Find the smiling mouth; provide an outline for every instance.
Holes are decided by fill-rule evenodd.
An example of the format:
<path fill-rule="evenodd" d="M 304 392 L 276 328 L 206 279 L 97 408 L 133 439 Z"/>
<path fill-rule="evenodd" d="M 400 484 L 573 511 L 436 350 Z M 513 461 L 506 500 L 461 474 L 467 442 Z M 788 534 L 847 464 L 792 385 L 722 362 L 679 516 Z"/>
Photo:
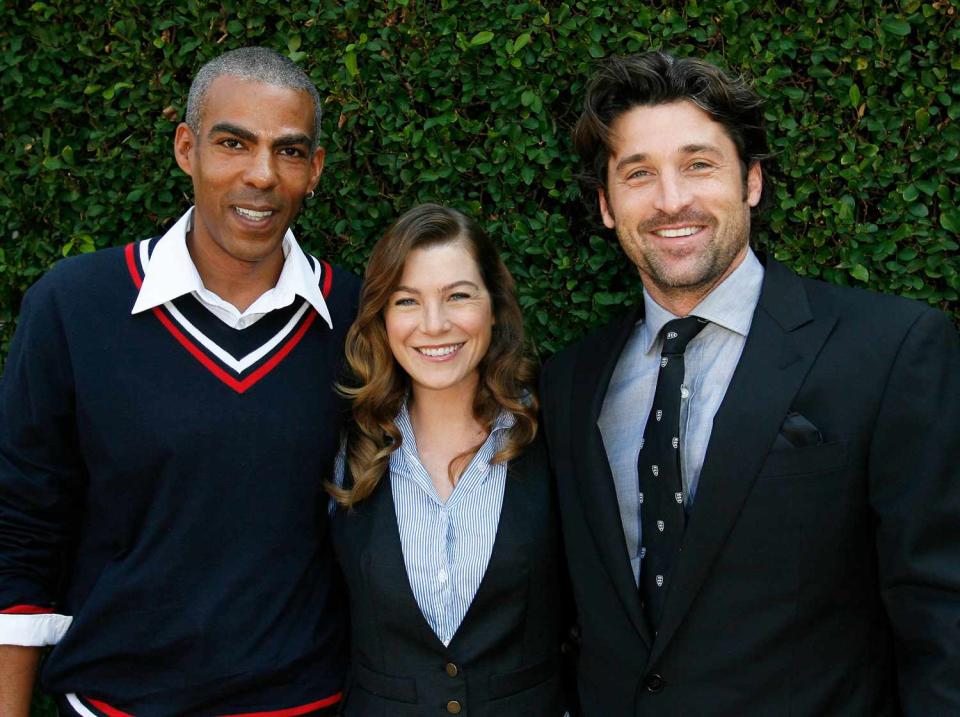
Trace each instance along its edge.
<path fill-rule="evenodd" d="M 235 205 L 233 208 L 235 212 L 243 218 L 259 221 L 265 220 L 274 214 L 274 210 L 268 210 L 262 211 L 244 208 Z"/>
<path fill-rule="evenodd" d="M 414 348 L 417 352 L 425 356 L 435 358 L 441 358 L 451 355 L 461 348 L 464 344 L 464 341 L 460 343 L 437 347 L 420 347 Z"/>
<path fill-rule="evenodd" d="M 655 230 L 651 233 L 664 238 L 678 238 L 691 236 L 699 232 L 706 227 L 702 226 L 685 226 L 685 227 Z"/>

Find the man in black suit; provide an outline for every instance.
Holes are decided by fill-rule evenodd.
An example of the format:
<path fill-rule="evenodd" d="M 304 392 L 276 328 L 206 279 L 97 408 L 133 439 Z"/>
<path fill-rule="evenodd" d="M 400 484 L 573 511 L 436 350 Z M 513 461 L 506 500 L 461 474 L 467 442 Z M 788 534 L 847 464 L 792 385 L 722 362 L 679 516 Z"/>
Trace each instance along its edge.
<path fill-rule="evenodd" d="M 656 53 L 608 60 L 591 80 L 574 141 L 598 195 L 600 214 L 640 273 L 645 292 L 633 312 L 550 359 L 543 377 L 543 401 L 547 439 L 559 486 L 561 512 L 582 637 L 577 680 L 587 717 L 639 715 L 959 715 L 960 703 L 960 353 L 956 331 L 944 314 L 920 303 L 800 278 L 770 258 L 758 258 L 748 246 L 752 212 L 760 203 L 768 154 L 760 99 L 750 87 L 708 63 Z"/>

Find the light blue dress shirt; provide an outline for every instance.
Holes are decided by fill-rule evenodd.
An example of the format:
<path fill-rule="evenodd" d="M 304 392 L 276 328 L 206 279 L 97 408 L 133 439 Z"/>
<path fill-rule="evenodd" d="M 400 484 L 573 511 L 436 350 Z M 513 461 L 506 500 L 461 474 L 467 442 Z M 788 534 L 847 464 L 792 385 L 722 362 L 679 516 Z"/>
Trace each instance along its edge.
<path fill-rule="evenodd" d="M 681 396 L 680 432 L 681 444 L 681 472 L 686 511 L 690 510 L 695 497 L 715 414 L 721 405 L 745 344 L 762 286 L 764 269 L 751 249 L 738 267 L 689 313 L 711 322 L 688 344 L 684 355 L 685 375 Z M 664 324 L 676 317 L 658 304 L 644 291 L 645 318 L 637 323 L 621 354 L 608 386 L 598 423 L 613 476 L 627 548 L 635 578 L 639 584 L 641 523 L 638 489 L 637 461 L 647 418 L 652 404 L 659 370 L 662 343 L 659 333 Z"/>
<path fill-rule="evenodd" d="M 516 421 L 511 413 L 501 412 L 487 438 L 460 477 L 446 502 L 441 500 L 428 473 L 420 461 L 415 436 L 405 403 L 395 421 L 402 437 L 401 446 L 389 456 L 389 477 L 407 575 L 414 597 L 424 617 L 438 638 L 448 646 L 475 597 L 488 565 L 497 532 L 506 484 L 507 463 L 491 464 L 490 460 L 502 446 L 507 431 Z M 344 470 L 344 454 L 342 449 L 335 463 L 335 482 L 342 486 Z"/>

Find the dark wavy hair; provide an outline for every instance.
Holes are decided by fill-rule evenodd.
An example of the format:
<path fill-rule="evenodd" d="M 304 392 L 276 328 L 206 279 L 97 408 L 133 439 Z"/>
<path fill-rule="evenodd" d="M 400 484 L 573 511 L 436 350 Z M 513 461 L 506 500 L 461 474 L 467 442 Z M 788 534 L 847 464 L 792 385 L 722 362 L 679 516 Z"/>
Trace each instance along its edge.
<path fill-rule="evenodd" d="M 409 377 L 392 355 L 385 327 L 384 310 L 401 277 L 407 257 L 415 249 L 463 241 L 474 259 L 491 299 L 494 321 L 489 349 L 478 365 L 479 381 L 473 404 L 474 417 L 489 431 L 502 408 L 514 414 L 515 420 L 502 447 L 492 458 L 493 462 L 509 461 L 534 439 L 537 428 L 537 403 L 534 392 L 535 367 L 525 350 L 522 314 L 517 300 L 513 278 L 498 255 L 491 240 L 474 221 L 458 211 L 435 204 L 421 204 L 404 213 L 374 246 L 365 273 L 357 318 L 347 333 L 345 351 L 350 378 L 337 388 L 350 400 L 352 417 L 347 429 L 347 462 L 353 483 L 341 488 L 328 483 L 327 489 L 340 504 L 349 507 L 369 496 L 388 469 L 389 455 L 401 445 L 401 434 L 393 422 L 409 390 Z M 479 444 L 450 462 L 451 475 L 479 448 Z"/>
<path fill-rule="evenodd" d="M 584 191 L 584 197 L 594 205 L 597 189 L 606 189 L 608 165 L 611 150 L 611 126 L 619 116 L 638 106 L 652 106 L 684 100 L 690 101 L 723 126 L 737 150 L 745 184 L 748 168 L 763 160 L 766 171 L 770 155 L 763 117 L 763 100 L 742 77 L 732 77 L 713 64 L 694 58 L 676 58 L 661 50 L 641 54 L 610 57 L 600 63 L 587 85 L 584 109 L 573 131 L 574 146 L 582 164 L 578 178 Z M 770 198 L 765 170 L 761 203 Z"/>

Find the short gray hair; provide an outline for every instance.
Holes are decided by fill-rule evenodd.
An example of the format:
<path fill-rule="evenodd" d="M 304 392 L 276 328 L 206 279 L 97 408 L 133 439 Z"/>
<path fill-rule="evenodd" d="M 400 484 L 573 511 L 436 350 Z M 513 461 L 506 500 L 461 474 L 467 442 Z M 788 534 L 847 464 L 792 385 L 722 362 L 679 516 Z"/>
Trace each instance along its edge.
<path fill-rule="evenodd" d="M 185 122 L 197 136 L 200 131 L 200 119 L 210 86 L 215 79 L 221 76 L 230 76 L 308 92 L 313 102 L 314 118 L 311 147 L 315 148 L 318 143 L 322 113 L 320 96 L 314 84 L 303 70 L 290 59 L 270 49 L 262 47 L 246 47 L 227 52 L 209 61 L 200 68 L 193 80 L 188 95 Z"/>

